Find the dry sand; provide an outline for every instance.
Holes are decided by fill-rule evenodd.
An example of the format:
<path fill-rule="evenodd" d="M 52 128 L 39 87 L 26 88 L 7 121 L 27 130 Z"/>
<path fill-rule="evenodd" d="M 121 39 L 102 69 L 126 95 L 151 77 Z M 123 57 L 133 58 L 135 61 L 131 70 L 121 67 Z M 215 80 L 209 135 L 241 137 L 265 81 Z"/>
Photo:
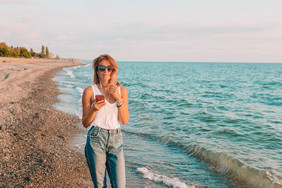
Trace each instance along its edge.
<path fill-rule="evenodd" d="M 67 66 L 75 66 L 81 64 L 78 62 L 68 62 L 68 60 L 61 61 L 39 60 L 7 58 L 0 58 L 0 143 L 0 187 L 85 187 L 92 186 L 91 179 L 84 155 L 75 151 L 70 147 L 69 142 L 73 135 L 83 131 L 78 127 L 82 125 L 78 118 L 58 111 L 53 108 L 54 103 L 58 101 L 57 96 L 59 92 L 54 81 L 52 79 L 58 71 Z"/>

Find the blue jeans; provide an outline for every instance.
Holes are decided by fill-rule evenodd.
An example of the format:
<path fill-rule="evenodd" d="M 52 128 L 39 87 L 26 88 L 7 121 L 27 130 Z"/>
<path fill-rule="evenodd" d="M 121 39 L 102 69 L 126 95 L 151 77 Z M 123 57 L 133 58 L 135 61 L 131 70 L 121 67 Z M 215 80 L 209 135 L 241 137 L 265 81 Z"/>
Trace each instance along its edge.
<path fill-rule="evenodd" d="M 107 170 L 110 180 L 112 188 L 125 188 L 125 166 L 123 150 L 123 141 L 122 136 L 121 129 L 115 129 L 111 130 L 99 128 L 94 126 L 87 132 L 87 139 L 85 149 L 85 154 L 94 185 L 94 188 L 107 187 L 106 182 L 106 172 Z"/>

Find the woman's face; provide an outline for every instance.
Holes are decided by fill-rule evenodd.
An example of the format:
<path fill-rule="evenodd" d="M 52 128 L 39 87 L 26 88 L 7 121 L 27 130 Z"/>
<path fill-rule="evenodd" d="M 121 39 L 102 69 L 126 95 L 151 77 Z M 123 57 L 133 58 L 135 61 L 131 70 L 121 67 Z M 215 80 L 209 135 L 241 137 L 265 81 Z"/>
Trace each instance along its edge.
<path fill-rule="evenodd" d="M 106 68 L 102 67 L 104 66 L 107 67 L 109 66 L 114 67 L 106 60 L 102 60 L 104 61 L 101 61 L 98 66 L 98 70 L 97 70 L 99 78 L 102 82 L 106 82 L 106 83 L 111 79 L 111 75 L 112 71 L 109 71 L 108 68 Z M 99 71 L 99 65 L 104 65 L 102 66 L 100 66 L 101 67 L 104 68 L 104 72 L 103 70 L 102 72 L 103 68 L 101 71 L 100 69 Z"/>

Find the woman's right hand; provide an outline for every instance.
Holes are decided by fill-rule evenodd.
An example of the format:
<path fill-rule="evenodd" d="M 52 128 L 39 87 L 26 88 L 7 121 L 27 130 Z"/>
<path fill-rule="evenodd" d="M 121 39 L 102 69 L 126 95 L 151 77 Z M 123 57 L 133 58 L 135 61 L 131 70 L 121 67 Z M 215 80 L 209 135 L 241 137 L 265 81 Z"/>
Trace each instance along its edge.
<path fill-rule="evenodd" d="M 106 104 L 105 100 L 102 100 L 92 103 L 91 108 L 93 111 L 98 111 L 106 105 Z"/>

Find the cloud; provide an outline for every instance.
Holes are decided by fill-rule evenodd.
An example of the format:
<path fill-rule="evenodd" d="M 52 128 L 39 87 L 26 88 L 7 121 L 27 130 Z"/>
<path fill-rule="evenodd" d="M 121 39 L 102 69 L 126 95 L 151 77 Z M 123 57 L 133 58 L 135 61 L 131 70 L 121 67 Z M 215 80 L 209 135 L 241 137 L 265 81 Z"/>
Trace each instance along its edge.
<path fill-rule="evenodd" d="M 6 39 L 14 37 L 14 34 L 17 33 L 21 35 L 21 34 L 26 32 L 27 30 L 27 26 L 25 24 L 19 23 L 13 23 L 2 18 L 0 18 L 1 28 L 4 28 L 0 30 L 0 36 L 4 39 Z"/>
<path fill-rule="evenodd" d="M 22 21 L 24 22 L 28 22 L 40 20 L 40 16 L 36 14 L 30 13 L 32 14 L 24 15 L 22 17 Z"/>
<path fill-rule="evenodd" d="M 63 57 L 74 57 L 83 58 L 92 57 L 101 52 L 115 54 L 119 59 L 128 58 L 138 60 L 165 60 L 175 56 L 184 60 L 195 59 L 203 60 L 230 57 L 237 59 L 249 56 L 257 58 L 264 53 L 272 54 L 276 59 L 281 59 L 277 52 L 282 50 L 281 45 L 282 16 L 275 8 L 270 10 L 269 8 L 260 15 L 251 5 L 246 5 L 247 11 L 239 10 L 242 3 L 235 3 L 237 7 L 233 8 L 231 3 L 225 3 L 228 7 L 213 5 L 203 7 L 201 2 L 193 4 L 182 1 L 175 4 L 171 1 L 167 1 L 160 6 L 160 2 L 133 3 L 128 1 L 116 2 L 77 1 L 58 1 L 55 6 L 53 1 L 44 2 L 20 0 L 6 1 L 0 0 L 0 2 L 6 2 L 0 16 L 1 27 L 6 28 L 0 30 L 1 40 L 6 41 L 14 45 L 26 45 L 40 50 L 42 44 L 47 45 L 49 49 Z M 27 3 L 27 6 L 18 5 L 17 3 Z M 116 5 L 120 5 L 121 9 L 116 9 Z M 267 14 L 273 10 L 274 14 Z"/>
<path fill-rule="evenodd" d="M 68 57 L 73 56 L 83 58 L 92 57 L 100 53 L 109 53 L 114 54 L 118 59 L 129 60 L 134 60 L 134 55 L 137 59 L 150 60 L 165 60 L 175 56 L 179 58 L 178 61 L 185 59 L 190 60 L 211 61 L 217 58 L 221 58 L 227 61 L 229 57 L 236 59 L 243 59 L 249 55 L 255 56 L 256 53 L 261 53 L 261 51 L 270 51 L 276 42 L 267 42 L 273 36 L 279 37 L 279 33 L 276 32 L 276 28 L 273 25 L 255 24 L 246 25 L 242 24 L 210 24 L 192 25 L 181 23 L 172 24 L 164 22 L 160 25 L 155 26 L 154 22 L 150 23 L 144 22 L 133 23 L 105 25 L 98 28 L 87 28 L 75 27 L 71 29 L 68 28 L 58 33 L 52 33 L 52 42 L 48 42 L 58 53 Z M 276 50 L 281 49 L 279 46 Z M 225 56 L 228 58 L 223 58 Z"/>

